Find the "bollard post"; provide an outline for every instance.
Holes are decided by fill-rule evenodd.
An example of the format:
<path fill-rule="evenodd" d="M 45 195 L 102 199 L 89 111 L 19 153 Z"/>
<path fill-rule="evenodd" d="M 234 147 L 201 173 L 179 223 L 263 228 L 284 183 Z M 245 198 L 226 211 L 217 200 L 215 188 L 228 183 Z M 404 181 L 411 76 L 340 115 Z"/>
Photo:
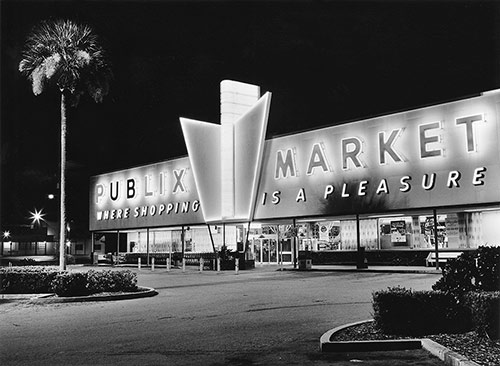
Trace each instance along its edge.
<path fill-rule="evenodd" d="M 235 274 L 237 275 L 239 272 L 239 258 L 236 258 L 235 261 Z"/>
<path fill-rule="evenodd" d="M 166 269 L 168 273 L 169 271 L 170 273 L 171 265 L 170 255 L 168 259 L 167 257 Z"/>
<path fill-rule="evenodd" d="M 155 261 L 155 257 L 152 257 L 151 262 L 151 271 L 154 271 Z"/>
<path fill-rule="evenodd" d="M 184 274 L 185 270 L 185 258 L 182 258 L 182 271 Z"/>
<path fill-rule="evenodd" d="M 200 261 L 200 272 L 203 272 L 204 262 L 204 260 L 201 256 Z"/>
<path fill-rule="evenodd" d="M 221 268 L 221 262 L 220 258 L 217 258 L 217 272 L 220 272 Z"/>
<path fill-rule="evenodd" d="M 141 259 L 139 256 L 138 261 L 138 269 L 141 270 Z"/>

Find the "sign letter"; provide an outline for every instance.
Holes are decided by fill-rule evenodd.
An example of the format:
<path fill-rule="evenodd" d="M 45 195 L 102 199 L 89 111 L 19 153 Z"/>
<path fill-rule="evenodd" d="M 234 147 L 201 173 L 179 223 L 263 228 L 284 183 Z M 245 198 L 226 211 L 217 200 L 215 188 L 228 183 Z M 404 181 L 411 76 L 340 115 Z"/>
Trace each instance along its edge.
<path fill-rule="evenodd" d="M 283 150 L 278 150 L 276 160 L 275 179 L 280 179 L 280 174 L 283 178 L 287 178 L 290 171 L 290 176 L 296 176 L 296 171 L 294 155 L 292 149 L 286 149 L 286 158 L 283 158 Z"/>
<path fill-rule="evenodd" d="M 441 122 L 435 122 L 419 126 L 420 144 L 420 154 L 421 158 L 433 157 L 442 155 L 442 149 L 427 150 L 427 145 L 432 143 L 436 143 L 440 141 L 440 136 L 427 136 L 426 133 L 427 131 L 441 128 Z"/>
<path fill-rule="evenodd" d="M 403 160 L 399 154 L 394 150 L 393 146 L 396 139 L 402 134 L 402 129 L 397 129 L 392 131 L 387 141 L 384 142 L 385 132 L 379 132 L 379 160 L 380 164 L 386 164 L 385 154 L 387 153 L 390 155 L 394 162 L 402 162 Z"/>
<path fill-rule="evenodd" d="M 349 158 L 358 169 L 364 166 L 359 158 L 359 156 L 362 151 L 362 142 L 359 138 L 353 137 L 351 138 L 347 138 L 342 140 L 342 169 L 347 171 L 348 167 L 347 161 Z M 348 149 L 349 145 L 350 146 L 354 147 L 350 150 Z"/>
<path fill-rule="evenodd" d="M 135 180 L 132 178 L 128 179 L 127 180 L 127 199 L 130 199 L 135 197 Z"/>
<path fill-rule="evenodd" d="M 173 171 L 176 182 L 173 189 L 173 191 L 174 195 L 179 189 L 181 192 L 185 192 L 186 191 L 185 187 L 183 183 L 183 179 L 185 174 L 185 169 L 180 169 L 182 170 L 175 170 Z"/>
<path fill-rule="evenodd" d="M 483 115 L 479 114 L 477 115 L 469 116 L 456 119 L 456 125 L 465 125 L 466 129 L 467 152 L 471 152 L 476 151 L 476 144 L 475 139 L 474 128 L 473 123 L 479 121 L 483 121 Z"/>
<path fill-rule="evenodd" d="M 95 192 L 96 198 L 96 204 L 100 203 L 99 202 L 99 199 L 104 196 L 104 186 L 101 184 L 97 184 L 96 187 L 96 194 Z"/>
<path fill-rule="evenodd" d="M 313 146 L 310 157 L 307 170 L 307 175 L 312 175 L 315 167 L 321 167 L 323 172 L 328 172 L 329 170 L 328 162 L 324 152 L 324 148 L 322 144 L 316 143 Z"/>

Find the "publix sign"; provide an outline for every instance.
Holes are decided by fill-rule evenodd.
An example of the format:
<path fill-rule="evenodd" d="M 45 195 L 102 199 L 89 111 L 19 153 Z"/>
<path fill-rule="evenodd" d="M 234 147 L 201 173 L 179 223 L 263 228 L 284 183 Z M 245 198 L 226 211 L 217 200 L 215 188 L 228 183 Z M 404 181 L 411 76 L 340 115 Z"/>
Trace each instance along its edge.
<path fill-rule="evenodd" d="M 132 228 L 162 226 L 166 223 L 173 225 L 203 223 L 200 206 L 200 202 L 194 182 L 188 159 L 182 158 L 96 176 L 91 178 L 90 223 L 91 230 Z"/>

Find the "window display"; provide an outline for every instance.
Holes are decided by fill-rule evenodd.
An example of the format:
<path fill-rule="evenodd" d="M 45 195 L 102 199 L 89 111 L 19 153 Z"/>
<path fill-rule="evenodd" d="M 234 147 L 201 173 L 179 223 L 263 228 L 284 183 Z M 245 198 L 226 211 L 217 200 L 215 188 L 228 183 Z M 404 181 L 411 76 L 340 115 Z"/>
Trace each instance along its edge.
<path fill-rule="evenodd" d="M 446 212 L 437 214 L 437 226 L 434 221 L 434 216 L 432 212 L 424 212 L 416 214 L 399 214 L 364 217 L 359 220 L 360 238 L 360 245 L 368 250 L 384 250 L 435 249 L 435 240 L 437 235 L 437 245 L 439 249 L 463 249 L 476 248 L 482 245 L 500 245 L 500 209 L 478 209 L 464 210 L 460 212 Z M 306 221 L 297 224 L 298 230 L 299 250 L 320 251 L 334 251 L 338 250 L 349 251 L 357 250 L 357 224 L 355 219 L 349 219 L 333 220 Z"/>

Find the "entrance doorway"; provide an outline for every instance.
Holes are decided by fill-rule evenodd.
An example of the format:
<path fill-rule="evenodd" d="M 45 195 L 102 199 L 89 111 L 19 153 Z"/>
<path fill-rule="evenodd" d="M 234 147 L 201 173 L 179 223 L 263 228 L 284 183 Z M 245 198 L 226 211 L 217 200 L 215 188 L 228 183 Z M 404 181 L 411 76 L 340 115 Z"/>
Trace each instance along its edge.
<path fill-rule="evenodd" d="M 262 264 L 278 264 L 278 254 L 277 241 L 274 235 L 261 235 L 261 237 L 255 238 L 252 239 L 252 243 L 253 249 L 255 256 L 255 262 Z"/>
<path fill-rule="evenodd" d="M 256 264 L 279 264 L 281 261 L 285 264 L 292 264 L 292 250 L 290 240 L 285 240 L 281 242 L 281 248 L 277 235 L 273 234 L 271 235 L 261 235 L 258 237 L 249 238 L 254 256 Z"/>

